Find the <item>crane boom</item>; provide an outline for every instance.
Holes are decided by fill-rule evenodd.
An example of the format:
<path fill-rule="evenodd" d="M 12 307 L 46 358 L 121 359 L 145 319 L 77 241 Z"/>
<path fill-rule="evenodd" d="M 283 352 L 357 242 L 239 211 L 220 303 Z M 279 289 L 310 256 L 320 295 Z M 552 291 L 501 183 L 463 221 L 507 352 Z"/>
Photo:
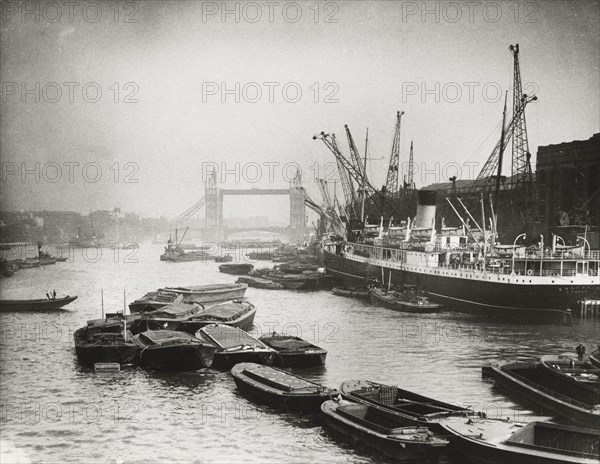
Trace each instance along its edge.
<path fill-rule="evenodd" d="M 344 165 L 338 158 L 336 161 L 341 184 L 346 206 L 346 214 L 356 216 L 354 209 L 355 198 L 355 194 L 354 187 L 348 176 L 348 174 Z"/>
<path fill-rule="evenodd" d="M 327 186 L 327 182 L 323 179 L 318 179 L 318 183 L 319 187 L 324 203 L 327 208 L 331 208 L 333 207 L 329 193 L 329 191 Z"/>
<path fill-rule="evenodd" d="M 344 169 L 359 185 L 362 179 L 360 174 L 354 166 L 343 155 L 339 150 L 335 136 L 335 134 L 327 134 L 324 132 L 321 133 L 313 137 L 314 140 L 319 139 L 327 146 L 334 155 L 339 163 L 338 166 L 342 165 Z M 377 194 L 382 195 L 370 183 L 366 178 L 365 180 L 364 188 L 368 196 L 373 196 Z"/>
<path fill-rule="evenodd" d="M 390 194 L 398 193 L 399 160 L 400 150 L 401 119 L 404 112 L 397 111 L 396 123 L 389 164 L 386 183 L 386 191 Z"/>
<path fill-rule="evenodd" d="M 304 203 L 312 210 L 320 215 L 323 221 L 323 218 L 327 219 L 329 223 L 336 233 L 343 235 L 345 229 L 341 220 L 335 211 L 335 210 L 320 206 L 312 199 L 303 187 L 299 187 L 299 191 L 304 195 Z"/>
<path fill-rule="evenodd" d="M 317 138 L 321 139 L 334 155 L 337 163 L 339 177 L 341 182 L 346 204 L 346 214 L 355 218 L 356 216 L 355 206 L 356 200 L 356 193 L 352 181 L 348 176 L 349 173 L 356 181 L 357 176 L 355 167 L 347 159 L 341 152 L 337 144 L 335 134 L 326 134 L 323 132 L 318 136 L 314 136 L 313 139 L 316 140 Z"/>
<path fill-rule="evenodd" d="M 526 105 L 532 101 L 538 100 L 536 96 L 529 97 L 525 95 L 522 96 L 521 103 L 510 121 L 503 131 L 503 137 L 499 140 L 478 176 L 471 186 L 470 191 L 479 190 L 486 186 L 489 178 L 495 175 L 495 173 L 498 169 L 500 149 L 503 147 L 507 146 L 512 134 L 512 129 L 517 119 L 525 110 Z"/>
<path fill-rule="evenodd" d="M 351 159 L 353 164 L 357 169 L 358 173 L 360 174 L 361 178 L 366 180 L 366 175 L 363 162 L 361 159 L 359 152 L 354 141 L 348 125 L 345 125 L 345 128 L 348 141 L 349 148 L 351 155 Z M 362 189 L 362 181 L 360 185 Z"/>

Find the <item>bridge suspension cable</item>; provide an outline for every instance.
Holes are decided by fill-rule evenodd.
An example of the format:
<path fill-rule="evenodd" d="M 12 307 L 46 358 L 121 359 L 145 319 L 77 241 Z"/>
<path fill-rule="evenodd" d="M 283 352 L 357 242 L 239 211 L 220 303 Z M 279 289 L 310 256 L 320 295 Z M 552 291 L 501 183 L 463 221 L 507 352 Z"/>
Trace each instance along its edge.
<path fill-rule="evenodd" d="M 205 204 L 205 198 L 203 197 L 190 208 L 174 218 L 168 221 L 170 225 L 171 224 L 176 224 L 188 219 L 198 212 Z"/>

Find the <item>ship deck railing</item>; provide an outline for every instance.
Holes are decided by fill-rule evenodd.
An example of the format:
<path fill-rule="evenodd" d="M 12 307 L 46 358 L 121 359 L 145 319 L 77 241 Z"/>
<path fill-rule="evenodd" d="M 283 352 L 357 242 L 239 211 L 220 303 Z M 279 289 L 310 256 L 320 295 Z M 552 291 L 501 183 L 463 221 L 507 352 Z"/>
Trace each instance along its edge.
<path fill-rule="evenodd" d="M 564 277 L 583 276 L 598 276 L 600 267 L 593 257 L 597 249 L 572 258 L 561 258 L 551 253 L 537 253 L 515 258 L 514 262 L 511 257 L 503 257 L 499 258 L 495 256 L 486 258 L 484 266 L 483 261 L 475 261 L 464 263 L 443 264 L 439 266 L 427 266 L 434 268 L 456 269 L 466 272 L 483 272 L 495 274 L 512 275 L 514 270 L 514 275 L 531 276 Z M 474 251 L 470 249 L 452 249 L 411 250 L 360 244 L 354 244 L 350 246 L 352 253 L 359 256 L 395 263 L 406 263 L 406 253 L 412 251 L 422 251 L 428 253 L 438 253 L 444 251 L 451 251 L 457 253 Z M 568 260 L 574 262 L 585 261 L 585 267 L 565 268 L 562 262 Z M 544 268 L 548 263 L 560 263 L 560 268 L 556 267 Z M 540 264 L 540 267 L 528 266 L 528 262 Z"/>
<path fill-rule="evenodd" d="M 477 247 L 445 248 L 437 245 L 429 248 L 395 248 L 365 244 L 355 243 L 351 245 L 353 249 L 353 253 L 361 256 L 379 259 L 389 259 L 394 260 L 400 253 L 414 251 L 429 253 L 440 253 L 444 252 L 457 253 L 477 253 L 481 250 Z M 514 259 L 518 261 L 529 260 L 534 260 L 563 261 L 567 260 L 574 261 L 581 260 L 600 261 L 600 250 L 591 250 L 576 254 L 566 250 L 562 250 L 555 252 L 548 251 L 542 252 L 528 252 L 524 254 L 516 253 Z M 486 259 L 511 259 L 513 254 L 499 255 L 490 253 Z"/>

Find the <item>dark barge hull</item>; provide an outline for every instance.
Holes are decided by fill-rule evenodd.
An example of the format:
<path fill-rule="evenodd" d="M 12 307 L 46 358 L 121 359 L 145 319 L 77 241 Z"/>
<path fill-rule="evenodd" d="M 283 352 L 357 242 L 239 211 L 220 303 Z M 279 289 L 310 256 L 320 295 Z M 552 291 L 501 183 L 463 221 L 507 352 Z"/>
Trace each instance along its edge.
<path fill-rule="evenodd" d="M 552 374 L 546 373 L 543 367 L 537 367 L 541 380 L 534 382 L 527 377 L 523 377 L 520 373 L 516 375 L 511 370 L 507 371 L 504 366 L 508 363 L 502 361 L 492 363 L 493 376 L 496 386 L 506 391 L 514 394 L 542 408 L 544 413 L 559 416 L 578 426 L 597 428 L 600 421 L 600 414 L 592 413 L 598 393 L 580 390 L 574 385 L 556 378 Z M 584 396 L 588 400 L 589 407 L 579 406 L 571 399 L 579 390 L 579 397 Z M 547 382 L 553 387 L 542 387 L 542 384 Z M 536 369 L 534 363 L 531 368 Z"/>
<path fill-rule="evenodd" d="M 340 296 L 352 298 L 369 299 L 369 290 L 361 290 L 349 289 L 335 287 L 331 290 L 333 294 Z"/>
<path fill-rule="evenodd" d="M 229 370 L 236 364 L 245 362 L 266 365 L 271 365 L 273 361 L 274 353 L 275 352 L 243 350 L 245 351 L 216 351 L 212 367 L 216 369 L 224 369 Z"/>
<path fill-rule="evenodd" d="M 333 401 L 326 401 L 321 407 L 322 415 L 325 425 L 342 439 L 355 447 L 360 446 L 375 451 L 380 454 L 398 461 L 408 461 L 414 463 L 423 461 L 427 458 L 434 458 L 449 442 L 439 439 L 434 442 L 406 440 L 394 440 L 393 435 L 388 435 L 377 433 L 362 425 L 346 418 L 338 413 L 332 405 Z M 383 410 L 380 414 L 387 414 Z"/>
<path fill-rule="evenodd" d="M 86 340 L 87 326 L 76 330 L 74 334 L 74 340 L 77 358 L 80 364 L 86 367 L 94 367 L 94 363 L 105 363 L 136 364 L 139 360 L 139 356 L 142 347 L 134 341 L 119 341 L 100 343 L 94 343 Z"/>
<path fill-rule="evenodd" d="M 304 390 L 296 391 L 292 388 L 288 389 L 273 382 L 268 378 L 263 378 L 252 376 L 245 370 L 246 364 L 238 364 L 232 368 L 231 373 L 238 388 L 241 392 L 253 397 L 261 402 L 281 407 L 288 410 L 305 411 L 318 411 L 324 401 L 331 399 L 332 396 L 337 396 L 337 391 L 321 387 L 314 391 L 308 391 Z M 284 372 L 284 374 L 293 377 L 298 377 L 291 374 Z"/>
<path fill-rule="evenodd" d="M 183 345 L 149 347 L 144 349 L 140 354 L 140 365 L 153 370 L 195 370 L 212 366 L 215 347 L 207 345 Z"/>
<path fill-rule="evenodd" d="M 324 349 L 316 353 L 292 353 L 280 352 L 276 353 L 273 364 L 275 366 L 281 367 L 304 368 L 322 366 L 325 364 L 327 353 Z"/>
<path fill-rule="evenodd" d="M 513 450 L 498 448 L 494 446 L 487 446 L 457 435 L 452 440 L 452 446 L 460 451 L 467 459 L 469 463 L 478 464 L 505 464 L 509 463 L 522 464 L 565 464 L 575 462 L 587 462 L 583 460 L 574 461 L 572 457 L 566 456 L 562 458 L 553 459 L 546 456 L 537 456 L 530 454 L 526 456 L 519 452 L 518 448 Z"/>
<path fill-rule="evenodd" d="M 76 353 L 80 364 L 86 367 L 94 367 L 94 363 L 108 363 L 131 364 L 137 364 L 141 349 L 138 345 L 128 343 L 119 345 L 108 346 L 86 345 L 76 347 Z"/>
<path fill-rule="evenodd" d="M 388 282 L 390 271 L 392 284 L 414 284 L 426 292 L 430 299 L 451 309 L 460 312 L 514 319 L 525 322 L 571 324 L 571 313 L 566 309 L 576 306 L 577 302 L 598 288 L 596 284 L 572 286 L 502 284 L 471 279 L 467 277 L 455 277 L 427 274 L 384 268 L 385 281 Z M 363 285 L 367 282 L 375 280 L 381 281 L 382 267 L 351 260 L 324 250 L 324 259 L 328 274 L 335 276 L 337 280 L 349 286 Z M 526 275 L 518 277 L 526 280 Z"/>

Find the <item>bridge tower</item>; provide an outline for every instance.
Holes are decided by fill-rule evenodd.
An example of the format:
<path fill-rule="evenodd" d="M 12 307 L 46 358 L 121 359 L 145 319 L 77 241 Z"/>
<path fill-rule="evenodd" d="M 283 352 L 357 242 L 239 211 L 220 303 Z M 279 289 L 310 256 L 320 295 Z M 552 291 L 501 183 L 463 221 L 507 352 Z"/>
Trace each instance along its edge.
<path fill-rule="evenodd" d="M 209 176 L 208 180 L 205 186 L 206 218 L 206 223 L 205 225 L 208 236 L 202 238 L 205 240 L 222 240 L 224 235 L 223 228 L 223 196 L 218 185 L 217 173 L 214 170 Z"/>
<path fill-rule="evenodd" d="M 297 170 L 296 175 L 290 183 L 290 232 L 291 238 L 298 241 L 302 241 L 306 232 L 306 212 L 305 197 L 301 182 L 301 175 L 300 170 Z"/>

